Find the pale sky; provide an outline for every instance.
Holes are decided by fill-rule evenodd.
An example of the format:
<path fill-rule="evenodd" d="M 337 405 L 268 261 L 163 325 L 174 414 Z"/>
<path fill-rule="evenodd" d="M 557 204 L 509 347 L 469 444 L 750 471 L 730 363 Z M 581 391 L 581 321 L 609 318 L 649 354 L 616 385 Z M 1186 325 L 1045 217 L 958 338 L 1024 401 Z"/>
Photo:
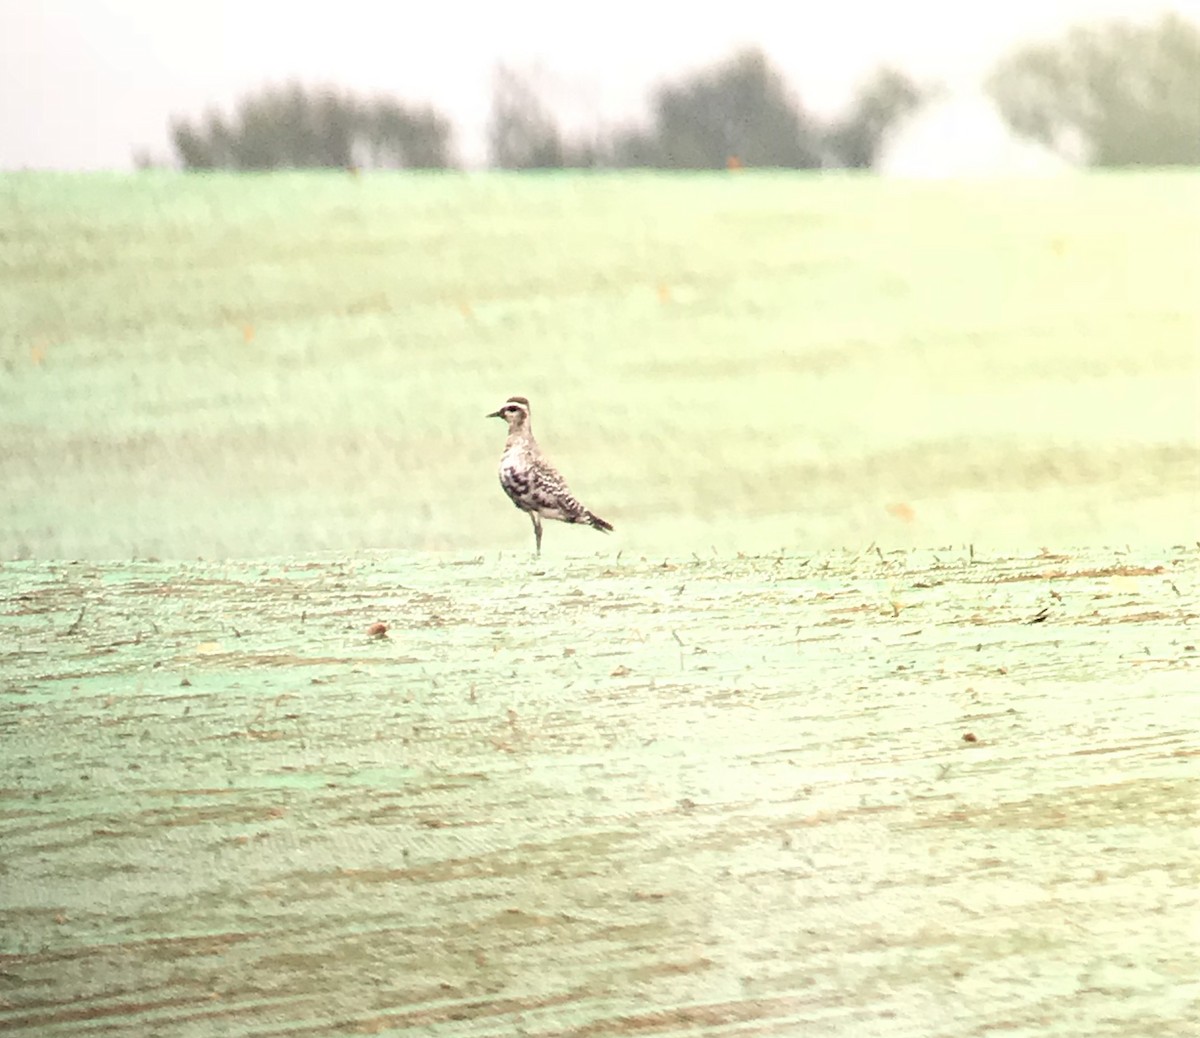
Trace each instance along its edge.
<path fill-rule="evenodd" d="M 918 78 L 940 81 L 956 92 L 973 90 L 996 58 L 1023 39 L 1053 36 L 1072 23 L 1116 17 L 1147 21 L 1170 9 L 1200 21 L 1200 0 L 910 0 L 900 3 L 872 0 L 740 0 L 719 4 L 615 0 L 581 6 L 557 0 L 509 0 L 505 3 L 368 0 L 0 0 L 0 168 L 128 169 L 134 149 L 145 148 L 159 158 L 170 158 L 167 128 L 171 114 L 194 116 L 212 104 L 228 112 L 239 96 L 262 85 L 296 79 L 435 104 L 455 122 L 457 151 L 470 165 L 481 162 L 492 70 L 497 61 L 538 68 L 565 125 L 581 128 L 642 115 L 647 92 L 656 82 L 701 67 L 744 45 L 760 45 L 807 107 L 825 115 L 845 104 L 857 82 L 881 61 L 896 64 Z"/>

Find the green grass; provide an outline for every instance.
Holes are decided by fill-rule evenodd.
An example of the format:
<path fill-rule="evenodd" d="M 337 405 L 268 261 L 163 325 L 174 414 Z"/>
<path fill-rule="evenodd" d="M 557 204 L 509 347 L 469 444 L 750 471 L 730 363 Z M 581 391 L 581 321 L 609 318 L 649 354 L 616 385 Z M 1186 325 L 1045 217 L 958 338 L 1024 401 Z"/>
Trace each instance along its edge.
<path fill-rule="evenodd" d="M 531 548 L 530 524 L 503 499 L 493 474 L 503 429 L 482 417 L 512 392 L 532 397 L 538 434 L 581 498 L 618 527 L 614 539 L 555 525 L 546 532 L 546 553 L 802 549 L 861 544 L 1172 542 L 1192 537 L 1200 467 L 1196 412 L 1200 323 L 1200 180 L 1192 173 L 1093 174 L 1036 181 L 943 183 L 784 174 L 661 176 L 292 175 L 188 177 L 158 173 L 124 177 L 17 174 L 0 177 L 0 557 L 242 556 L 369 547 L 471 551 Z"/>
<path fill-rule="evenodd" d="M 806 175 L 537 177 L 472 176 L 0 177 L 0 556 L 116 558 L 112 563 L 5 562 L 0 569 L 0 730 L 14 734 L 0 771 L 7 840 L 0 876 L 0 1027 L 28 1033 L 299 1034 L 727 1033 L 925 1033 L 1186 1034 L 1195 882 L 1187 698 L 1194 690 L 1197 563 L 1194 541 L 1200 180 L 1152 172 L 1031 182 L 934 184 Z M 514 391 L 532 396 L 541 437 L 585 501 L 618 527 L 613 537 L 552 525 L 542 565 L 529 565 L 530 525 L 503 499 L 494 475 L 503 429 L 482 416 Z M 1154 547 L 1043 553 L 1039 545 L 1128 541 Z M 245 561 L 126 561 L 131 556 L 246 556 Z"/>

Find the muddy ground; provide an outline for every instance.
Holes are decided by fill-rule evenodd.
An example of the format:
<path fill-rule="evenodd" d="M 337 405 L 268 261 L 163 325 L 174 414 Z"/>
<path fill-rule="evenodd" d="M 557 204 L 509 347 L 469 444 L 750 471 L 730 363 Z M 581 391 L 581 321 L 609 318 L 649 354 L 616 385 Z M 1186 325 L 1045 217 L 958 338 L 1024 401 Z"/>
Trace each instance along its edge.
<path fill-rule="evenodd" d="M 0 1032 L 38 1036 L 653 1035 L 1193 1035 L 1199 994 L 1196 752 L 1200 550 L 1175 546 L 1155 555 L 1116 550 L 1002 559 L 968 551 L 831 553 L 804 557 L 633 559 L 621 556 L 535 563 L 527 556 L 383 556 L 244 563 L 2 564 Z"/>

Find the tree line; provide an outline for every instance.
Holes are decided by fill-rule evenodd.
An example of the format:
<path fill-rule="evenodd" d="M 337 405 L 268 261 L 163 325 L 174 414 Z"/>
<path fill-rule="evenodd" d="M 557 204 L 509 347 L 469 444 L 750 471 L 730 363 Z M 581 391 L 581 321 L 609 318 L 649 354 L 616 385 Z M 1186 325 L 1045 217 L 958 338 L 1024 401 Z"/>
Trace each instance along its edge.
<path fill-rule="evenodd" d="M 648 123 L 580 137 L 564 131 L 531 77 L 503 65 L 495 73 L 487 135 L 490 166 L 503 169 L 610 168 L 713 169 L 730 165 L 785 168 L 873 168 L 891 132 L 937 93 L 896 70 L 882 67 L 866 80 L 839 118 L 823 121 L 808 113 L 760 50 L 740 51 L 716 66 L 657 87 L 650 99 Z M 985 83 L 987 91 L 1012 130 L 1071 158 L 1100 166 L 1200 164 L 1200 29 L 1177 14 L 1148 25 L 1113 22 L 1072 29 L 1058 41 L 1021 47 L 1000 61 Z M 362 98 L 346 91 L 290 85 L 262 90 L 243 99 L 228 119 L 213 111 L 198 119 L 173 118 L 170 133 L 178 162 L 186 169 L 359 168 L 453 168 L 452 122 L 430 106 L 413 106 L 382 96 Z"/>
<path fill-rule="evenodd" d="M 326 88 L 309 90 L 296 83 L 280 88 L 269 88 L 243 99 L 230 120 L 213 111 L 195 122 L 179 118 L 172 120 L 170 131 L 177 158 L 186 169 L 230 168 L 243 170 L 367 166 L 409 168 L 443 168 L 449 165 L 450 120 L 430 107 L 412 107 L 386 97 L 360 98 L 350 93 Z"/>

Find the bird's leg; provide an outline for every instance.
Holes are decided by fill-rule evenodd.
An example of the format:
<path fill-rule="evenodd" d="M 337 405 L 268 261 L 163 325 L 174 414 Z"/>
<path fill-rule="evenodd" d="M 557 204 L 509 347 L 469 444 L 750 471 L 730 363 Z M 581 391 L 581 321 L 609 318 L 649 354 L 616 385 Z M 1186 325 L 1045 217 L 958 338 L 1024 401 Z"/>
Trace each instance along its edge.
<path fill-rule="evenodd" d="M 536 512 L 530 512 L 535 534 L 536 554 L 540 556 L 540 549 L 542 537 L 542 525 L 540 517 Z"/>

